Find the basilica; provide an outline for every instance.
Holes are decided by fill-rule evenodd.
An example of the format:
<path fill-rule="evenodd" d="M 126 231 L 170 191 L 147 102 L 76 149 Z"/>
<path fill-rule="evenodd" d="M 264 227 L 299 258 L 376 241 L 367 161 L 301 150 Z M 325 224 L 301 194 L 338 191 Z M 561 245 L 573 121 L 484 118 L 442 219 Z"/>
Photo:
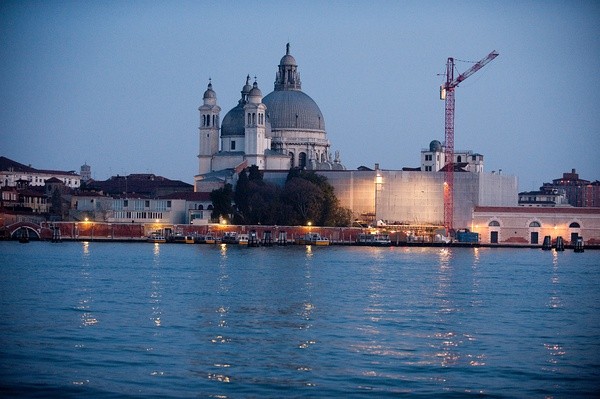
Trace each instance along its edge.
<path fill-rule="evenodd" d="M 227 171 L 235 171 L 246 166 L 257 165 L 260 170 L 288 170 L 294 166 L 311 170 L 346 170 L 340 161 L 339 153 L 331 154 L 331 145 L 327 137 L 323 115 L 315 101 L 301 90 L 301 81 L 296 60 L 290 53 L 290 45 L 286 44 L 286 55 L 281 58 L 276 75 L 273 91 L 264 97 L 256 81 L 251 84 L 248 75 L 237 105 L 228 112 L 220 122 L 221 109 L 217 102 L 217 97 L 210 81 L 203 97 L 203 104 L 199 108 L 200 115 L 199 140 L 199 173 L 195 178 L 197 188 L 206 180 L 227 178 Z"/>

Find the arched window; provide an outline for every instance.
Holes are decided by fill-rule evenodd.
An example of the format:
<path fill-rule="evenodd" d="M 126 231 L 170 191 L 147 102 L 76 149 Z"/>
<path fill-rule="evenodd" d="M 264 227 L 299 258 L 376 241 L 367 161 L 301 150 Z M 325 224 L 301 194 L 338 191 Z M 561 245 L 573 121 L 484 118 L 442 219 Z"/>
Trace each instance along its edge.
<path fill-rule="evenodd" d="M 288 156 L 289 155 L 291 159 L 291 163 L 290 166 L 292 169 L 295 165 L 294 154 L 293 152 L 289 152 Z"/>
<path fill-rule="evenodd" d="M 207 207 L 208 210 L 213 210 L 213 205 L 208 205 L 208 209 Z"/>
<path fill-rule="evenodd" d="M 529 227 L 541 227 L 541 224 L 537 221 L 532 221 L 529 225 Z"/>
<path fill-rule="evenodd" d="M 306 153 L 302 152 L 299 155 L 299 164 L 298 166 L 302 169 L 306 167 L 307 159 Z"/>
<path fill-rule="evenodd" d="M 248 113 L 247 118 L 247 124 L 250 125 L 251 123 L 251 113 Z"/>
<path fill-rule="evenodd" d="M 500 223 L 498 221 L 494 220 L 490 222 L 488 226 L 493 227 L 499 227 L 500 225 Z"/>
<path fill-rule="evenodd" d="M 458 163 L 462 162 L 462 159 L 460 155 L 457 157 L 457 161 Z"/>
<path fill-rule="evenodd" d="M 198 205 L 198 210 L 203 210 L 204 208 L 202 204 Z"/>
<path fill-rule="evenodd" d="M 206 126 L 206 115 L 202 115 L 202 126 Z"/>
<path fill-rule="evenodd" d="M 569 226 L 569 228 L 580 228 L 580 224 L 576 222 L 572 222 Z"/>

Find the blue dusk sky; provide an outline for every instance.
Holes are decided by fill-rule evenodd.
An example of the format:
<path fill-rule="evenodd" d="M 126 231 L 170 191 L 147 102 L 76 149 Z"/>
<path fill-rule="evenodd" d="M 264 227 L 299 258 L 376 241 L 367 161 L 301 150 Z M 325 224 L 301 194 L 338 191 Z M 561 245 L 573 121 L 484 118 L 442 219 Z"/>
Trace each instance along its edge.
<path fill-rule="evenodd" d="M 221 118 L 237 104 L 246 75 L 255 76 L 264 95 L 272 91 L 276 70 L 288 41 L 299 66 L 303 91 L 312 97 L 322 110 L 330 143 L 348 169 L 379 164 L 384 170 L 420 166 L 420 151 L 435 139 L 444 141 L 444 102 L 438 99 L 447 57 L 476 62 L 495 49 L 501 55 L 462 83 L 456 91 L 455 148 L 484 154 L 485 170 L 518 176 L 520 190 L 532 190 L 574 168 L 587 180 L 600 180 L 600 3 L 596 1 L 560 1 L 43 1 L 1 1 L 0 7 L 0 155 L 41 169 L 78 170 L 85 163 L 91 165 L 93 178 L 102 180 L 118 174 L 151 173 L 191 183 L 198 169 L 198 110 L 210 76 L 222 110 Z M 457 61 L 457 72 L 465 72 L 472 64 Z"/>

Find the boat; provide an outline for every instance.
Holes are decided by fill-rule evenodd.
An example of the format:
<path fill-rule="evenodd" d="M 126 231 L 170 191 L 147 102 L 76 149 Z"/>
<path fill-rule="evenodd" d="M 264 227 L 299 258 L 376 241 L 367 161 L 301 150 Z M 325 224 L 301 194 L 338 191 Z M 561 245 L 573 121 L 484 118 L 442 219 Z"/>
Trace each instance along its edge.
<path fill-rule="evenodd" d="M 245 245 L 247 246 L 249 242 L 249 239 L 248 234 L 239 234 L 238 236 L 237 243 L 240 245 Z"/>
<path fill-rule="evenodd" d="M 303 245 L 329 246 L 330 242 L 328 238 L 323 237 L 318 233 L 308 233 L 302 237 L 297 240 L 297 243 Z"/>
<path fill-rule="evenodd" d="M 184 243 L 187 244 L 194 244 L 195 242 L 195 238 L 191 235 L 186 235 L 184 238 Z"/>
<path fill-rule="evenodd" d="M 153 232 L 148 236 L 147 241 L 151 243 L 166 243 L 166 237 L 159 232 Z"/>
<path fill-rule="evenodd" d="M 237 234 L 236 232 L 225 232 L 221 240 L 222 243 L 227 244 L 236 244 L 238 243 L 238 239 Z"/>
<path fill-rule="evenodd" d="M 216 242 L 216 241 L 215 237 L 211 234 L 208 234 L 204 236 L 203 241 L 206 244 L 215 244 Z"/>
<path fill-rule="evenodd" d="M 384 234 L 374 233 L 373 234 L 367 233 L 362 233 L 357 236 L 356 245 L 365 246 L 391 246 L 391 242 L 390 238 L 388 234 Z"/>

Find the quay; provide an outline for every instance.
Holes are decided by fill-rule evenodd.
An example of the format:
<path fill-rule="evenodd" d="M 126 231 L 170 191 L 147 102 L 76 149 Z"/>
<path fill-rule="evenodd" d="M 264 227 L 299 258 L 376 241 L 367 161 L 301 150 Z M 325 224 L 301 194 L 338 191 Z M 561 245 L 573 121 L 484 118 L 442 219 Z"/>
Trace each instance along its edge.
<path fill-rule="evenodd" d="M 193 237 L 212 237 L 219 243 L 226 235 L 233 234 L 258 237 L 260 243 L 265 236 L 270 238 L 269 244 L 276 244 L 278 237 L 285 237 L 285 244 L 291 245 L 297 243 L 298 239 L 308 234 L 318 234 L 322 237 L 328 239 L 331 245 L 355 245 L 359 235 L 373 233 L 375 229 L 358 227 L 285 226 L 245 225 L 212 224 L 202 225 L 183 225 L 155 223 L 117 223 L 92 221 L 74 222 L 41 222 L 21 221 L 0 228 L 0 240 L 18 240 L 25 230 L 30 240 L 53 241 L 140 242 L 146 242 L 152 233 L 159 233 L 168 238 L 184 236 Z M 435 233 L 439 226 L 399 226 L 392 230 L 388 227 L 385 231 L 390 237 L 390 246 L 401 247 L 481 247 L 504 248 L 543 248 L 543 244 L 533 244 L 518 242 L 483 243 L 478 241 L 462 242 L 455 239 L 451 241 L 440 241 Z M 600 249 L 600 242 L 584 242 L 585 249 Z M 578 243 L 565 242 L 564 249 L 574 249 Z M 166 242 L 183 242 L 178 240 L 172 239 Z"/>

